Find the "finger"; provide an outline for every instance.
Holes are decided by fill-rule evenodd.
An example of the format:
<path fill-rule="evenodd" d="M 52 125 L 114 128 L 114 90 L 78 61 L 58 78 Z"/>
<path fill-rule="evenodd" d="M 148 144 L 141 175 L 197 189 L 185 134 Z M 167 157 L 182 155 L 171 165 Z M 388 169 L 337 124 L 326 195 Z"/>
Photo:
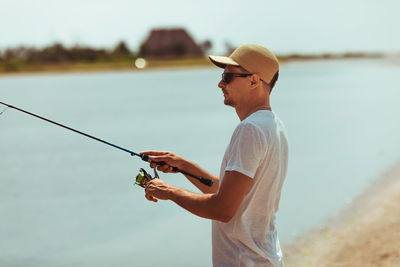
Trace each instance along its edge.
<path fill-rule="evenodd" d="M 152 181 L 151 181 L 147 183 L 145 189 L 145 197 L 150 201 L 156 202 L 159 200 L 153 196 L 151 192 L 152 190 Z"/>
<path fill-rule="evenodd" d="M 145 151 L 138 153 L 141 155 L 145 154 L 151 156 L 157 156 L 164 155 L 168 152 L 162 151 Z"/>
<path fill-rule="evenodd" d="M 153 181 L 149 181 L 145 186 L 145 195 L 147 199 L 149 196 L 152 196 L 152 192 L 151 194 L 152 188 L 152 184 L 151 182 Z"/>
<path fill-rule="evenodd" d="M 145 191 L 146 193 L 150 192 L 151 188 L 152 188 L 153 180 L 151 180 L 147 182 L 145 186 Z"/>
<path fill-rule="evenodd" d="M 166 154 L 165 155 L 151 156 L 150 155 L 150 160 L 154 162 L 162 162 L 160 161 L 166 162 L 170 161 L 171 157 Z"/>
<path fill-rule="evenodd" d="M 157 169 L 158 170 L 165 173 L 170 172 L 171 169 L 173 169 L 169 166 L 167 165 L 161 165 L 163 166 L 158 166 Z"/>
<path fill-rule="evenodd" d="M 150 201 L 150 195 L 146 194 L 145 193 L 145 198 Z"/>
<path fill-rule="evenodd" d="M 162 168 L 160 167 L 166 166 L 170 166 L 166 164 L 161 165 L 156 163 L 157 162 L 150 162 L 150 167 L 154 169 L 154 168 L 158 168 L 156 169 L 160 170 L 159 167 Z"/>
<path fill-rule="evenodd" d="M 156 168 L 158 165 L 155 163 L 150 163 L 150 167 L 152 168 Z"/>
<path fill-rule="evenodd" d="M 167 165 L 166 167 L 165 165 L 166 169 L 164 172 L 168 172 L 168 173 L 172 172 L 172 168 L 173 169 L 171 166 Z"/>
<path fill-rule="evenodd" d="M 146 195 L 149 194 L 150 190 L 150 182 L 152 181 L 148 182 L 147 182 L 144 189 L 145 189 L 145 193 Z"/>
<path fill-rule="evenodd" d="M 157 199 L 151 195 L 150 194 L 146 194 L 145 196 L 147 200 L 151 201 L 156 202 L 159 200 Z"/>

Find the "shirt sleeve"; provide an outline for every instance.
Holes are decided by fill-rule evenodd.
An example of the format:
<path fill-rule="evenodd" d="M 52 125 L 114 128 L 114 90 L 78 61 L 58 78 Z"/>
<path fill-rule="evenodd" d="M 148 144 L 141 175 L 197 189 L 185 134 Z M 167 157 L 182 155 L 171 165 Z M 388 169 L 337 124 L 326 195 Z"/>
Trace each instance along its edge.
<path fill-rule="evenodd" d="M 227 159 L 227 163 L 225 171 L 237 171 L 251 178 L 254 178 L 256 171 L 265 155 L 267 150 L 268 145 L 266 139 L 261 130 L 256 126 L 250 123 L 245 123 L 239 125 L 233 138 L 230 145 L 230 152 Z"/>

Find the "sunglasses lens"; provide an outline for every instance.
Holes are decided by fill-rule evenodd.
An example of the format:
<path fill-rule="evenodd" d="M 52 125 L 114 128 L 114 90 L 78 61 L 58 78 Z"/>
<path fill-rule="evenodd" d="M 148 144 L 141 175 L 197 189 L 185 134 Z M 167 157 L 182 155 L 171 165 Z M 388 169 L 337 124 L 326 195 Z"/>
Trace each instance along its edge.
<path fill-rule="evenodd" d="M 223 73 L 222 76 L 222 81 L 226 84 L 228 84 L 232 79 L 233 75 L 230 73 Z"/>

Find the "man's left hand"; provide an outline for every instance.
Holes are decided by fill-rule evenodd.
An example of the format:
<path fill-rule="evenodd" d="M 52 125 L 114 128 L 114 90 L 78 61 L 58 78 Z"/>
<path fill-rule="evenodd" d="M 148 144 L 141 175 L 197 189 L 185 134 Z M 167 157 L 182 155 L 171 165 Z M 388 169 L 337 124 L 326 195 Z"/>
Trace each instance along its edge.
<path fill-rule="evenodd" d="M 166 200 L 168 200 L 170 195 L 173 188 L 173 187 L 160 179 L 153 179 L 146 184 L 145 191 L 145 195 L 148 200 L 151 201 L 157 202 L 157 199 Z"/>

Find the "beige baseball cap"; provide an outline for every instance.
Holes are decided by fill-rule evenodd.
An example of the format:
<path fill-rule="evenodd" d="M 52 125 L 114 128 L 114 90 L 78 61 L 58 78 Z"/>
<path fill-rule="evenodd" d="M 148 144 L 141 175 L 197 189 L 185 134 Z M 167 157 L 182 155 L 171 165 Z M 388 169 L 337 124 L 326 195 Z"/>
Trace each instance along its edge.
<path fill-rule="evenodd" d="M 243 44 L 235 50 L 229 57 L 223 56 L 209 56 L 209 58 L 217 67 L 224 68 L 228 65 L 237 66 L 241 66 L 250 73 L 254 73 L 260 76 L 263 81 L 270 83 L 275 74 L 279 71 L 279 64 L 278 60 L 274 54 L 266 48 L 260 45 L 256 44 Z"/>

